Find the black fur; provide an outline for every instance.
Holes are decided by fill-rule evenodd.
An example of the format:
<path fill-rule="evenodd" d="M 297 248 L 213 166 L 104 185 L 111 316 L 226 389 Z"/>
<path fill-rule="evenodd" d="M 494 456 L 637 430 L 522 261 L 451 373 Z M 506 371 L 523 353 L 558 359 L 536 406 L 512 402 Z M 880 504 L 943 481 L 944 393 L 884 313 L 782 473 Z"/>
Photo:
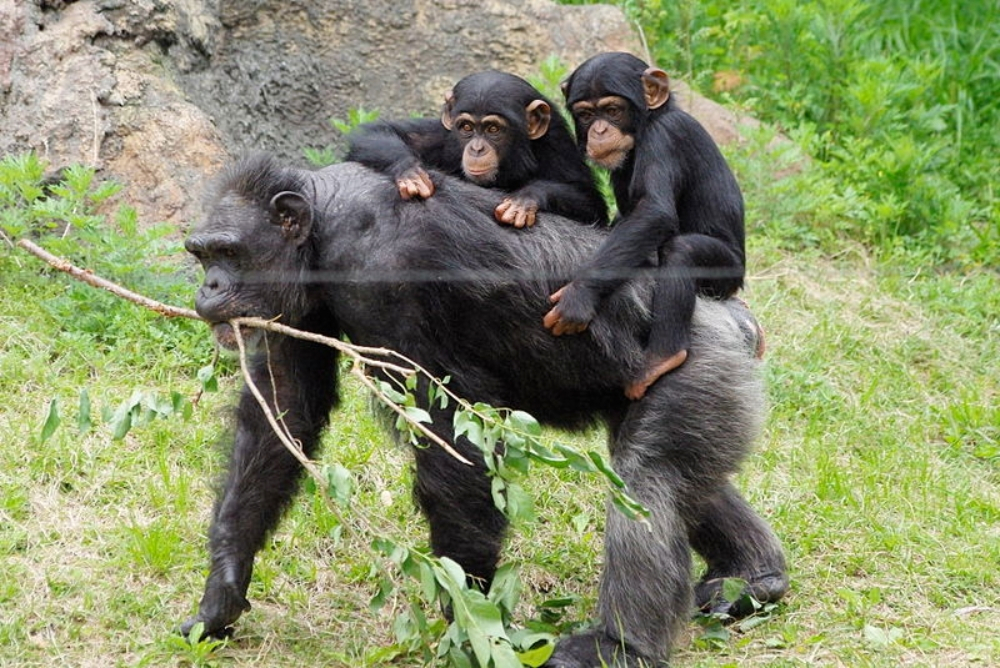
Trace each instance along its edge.
<path fill-rule="evenodd" d="M 437 195 L 425 201 L 402 202 L 389 179 L 349 163 L 314 172 L 292 172 L 263 157 L 238 164 L 221 188 L 209 217 L 186 241 L 208 272 L 195 304 L 203 317 L 217 323 L 236 315 L 282 316 L 287 324 L 330 335 L 347 335 L 353 343 L 394 348 L 440 376 L 451 375 L 451 388 L 468 399 L 527 410 L 545 423 L 579 429 L 600 421 L 608 427 L 612 462 L 635 496 L 651 510 L 650 529 L 608 510 L 605 567 L 600 589 L 598 626 L 557 648 L 552 666 L 630 665 L 664 659 L 691 610 L 690 545 L 707 558 L 709 577 L 743 577 L 773 600 L 787 587 L 781 548 L 767 524 L 752 511 L 728 481 L 750 447 L 762 421 L 761 379 L 739 324 L 728 310 L 739 305 L 705 301 L 696 308 L 690 360 L 633 403 L 621 394 L 622 382 L 642 360 L 642 343 L 649 329 L 650 283 L 633 281 L 614 293 L 586 335 L 552 338 L 540 323 L 549 295 L 603 240 L 604 232 L 552 216 L 530 230 L 514 230 L 494 223 L 489 192 L 453 179 L 441 178 Z M 198 614 L 183 626 L 184 632 L 202 621 L 208 634 L 220 635 L 249 607 L 245 597 L 254 557 L 295 492 L 302 471 L 268 428 L 254 399 L 243 390 L 234 446 L 210 530 L 211 568 Z M 429 522 L 434 553 L 454 558 L 470 573 L 488 583 L 494 575 L 506 523 L 493 504 L 483 466 L 467 467 L 436 446 L 415 449 L 417 498 Z M 278 407 L 311 457 L 337 398 L 336 355 L 320 345 L 268 335 Z M 270 201 L 291 175 L 301 179 L 300 195 L 311 207 L 309 240 L 303 243 L 256 202 Z M 435 410 L 433 430 L 452 441 L 450 411 Z M 474 446 L 460 438 L 454 446 L 471 460 L 481 460 Z M 265 358 L 254 361 L 254 378 L 268 388 Z M 251 258 L 264 252 L 277 263 L 266 267 Z M 711 596 L 718 587 L 706 582 L 700 595 Z M 263 171 L 271 177 L 248 179 L 244 175 Z M 207 278 L 229 270 L 229 281 Z M 257 309 L 241 293 L 261 301 Z M 241 191 L 250 182 L 257 192 Z"/>

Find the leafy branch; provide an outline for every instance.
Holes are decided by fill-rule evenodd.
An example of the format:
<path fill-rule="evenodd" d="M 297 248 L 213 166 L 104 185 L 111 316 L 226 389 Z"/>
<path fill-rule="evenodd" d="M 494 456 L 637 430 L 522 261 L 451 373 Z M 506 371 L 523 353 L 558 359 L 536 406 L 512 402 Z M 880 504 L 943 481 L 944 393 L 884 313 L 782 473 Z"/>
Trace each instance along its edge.
<path fill-rule="evenodd" d="M 340 510 L 349 504 L 354 488 L 350 472 L 338 465 L 321 467 L 305 455 L 300 444 L 284 423 L 279 405 L 272 408 L 251 376 L 242 327 L 262 329 L 334 348 L 351 360 L 350 371 L 378 400 L 397 415 L 396 428 L 417 446 L 425 438 L 468 466 L 473 463 L 430 428 L 431 414 L 420 406 L 415 394 L 422 380 L 426 382 L 427 407 L 456 405 L 453 421 L 454 438 L 464 437 L 481 450 L 491 481 L 494 502 L 512 521 L 533 517 L 531 498 L 517 481 L 528 472 L 530 462 L 606 476 L 615 505 L 629 517 L 642 521 L 649 512 L 626 493 L 625 484 L 599 452 L 582 453 L 564 444 L 543 444 L 540 424 L 526 412 L 465 401 L 446 386 L 450 378 L 439 379 L 418 363 L 391 349 L 361 346 L 261 318 L 242 317 L 232 320 L 242 374 L 276 436 L 324 493 L 325 502 L 342 528 L 352 529 Z M 363 533 L 373 537 L 372 548 L 386 557 L 401 572 L 417 581 L 426 600 L 436 600 L 453 612 L 453 620 L 438 638 L 436 651 L 432 651 L 434 636 L 417 600 L 397 620 L 397 628 L 407 628 L 413 649 L 421 649 L 427 659 L 445 660 L 454 665 L 470 665 L 467 645 L 479 666 L 505 668 L 542 665 L 551 653 L 553 635 L 508 629 L 520 593 L 520 581 L 512 567 L 501 568 L 488 594 L 469 586 L 467 576 L 457 562 L 399 545 L 354 515 L 354 525 L 363 524 Z M 49 252 L 30 241 L 22 238 L 17 245 L 72 277 L 168 317 L 203 319 L 193 310 L 171 306 L 126 289 Z M 380 585 L 370 605 L 378 609 L 396 589 L 385 565 L 379 563 Z M 52 433 L 59 423 L 54 403 L 42 432 Z M 139 410 L 146 400 L 135 396 L 127 411 L 129 415 Z M 372 370 L 383 372 L 384 379 L 371 375 Z"/>

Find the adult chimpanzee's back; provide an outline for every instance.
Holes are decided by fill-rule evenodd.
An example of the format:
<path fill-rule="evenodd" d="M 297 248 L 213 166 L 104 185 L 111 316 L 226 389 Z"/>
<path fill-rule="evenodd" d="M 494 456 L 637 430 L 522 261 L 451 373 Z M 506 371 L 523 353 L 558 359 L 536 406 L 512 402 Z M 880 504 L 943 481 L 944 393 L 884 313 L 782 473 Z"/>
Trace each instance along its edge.
<path fill-rule="evenodd" d="M 527 410 L 546 423 L 575 429 L 601 420 L 608 428 L 612 463 L 634 496 L 651 510 L 648 525 L 635 523 L 609 508 L 596 627 L 559 642 L 549 666 L 633 665 L 665 659 L 694 604 L 740 613 L 717 598 L 723 578 L 742 578 L 758 600 L 777 600 L 788 589 L 779 541 L 729 482 L 762 424 L 763 400 L 748 313 L 736 302 L 700 301 L 695 315 L 689 361 L 652 387 L 642 401 L 628 402 L 619 388 L 642 361 L 642 342 L 649 329 L 650 284 L 641 281 L 625 284 L 610 297 L 585 335 L 553 338 L 542 325 L 548 297 L 602 241 L 604 232 L 551 216 L 527 232 L 496 224 L 490 197 L 474 186 L 444 177 L 433 199 L 401 202 L 391 180 L 350 163 L 312 173 L 284 168 L 263 157 L 236 164 L 223 181 L 207 220 L 185 243 L 207 271 L 195 304 L 222 344 L 233 342 L 228 319 L 253 314 L 331 336 L 347 335 L 356 344 L 393 347 L 440 376 L 451 375 L 451 388 L 468 399 Z M 255 555 L 293 497 L 302 471 L 269 428 L 255 399 L 244 389 L 240 400 L 234 445 L 210 530 L 211 568 L 197 615 L 182 626 L 185 633 L 202 621 L 208 634 L 220 635 L 250 606 L 245 597 Z M 415 495 L 428 520 L 433 552 L 453 558 L 488 587 L 497 565 L 506 522 L 495 506 L 478 449 L 463 438 L 453 439 L 450 410 L 433 409 L 433 429 L 477 465 L 469 467 L 434 445 L 416 450 Z M 270 400 L 308 456 L 315 456 L 321 434 L 337 401 L 336 356 L 328 347 L 269 334 L 268 352 L 253 361 L 256 384 L 273 388 Z M 690 547 L 703 555 L 708 567 L 692 594 Z"/>

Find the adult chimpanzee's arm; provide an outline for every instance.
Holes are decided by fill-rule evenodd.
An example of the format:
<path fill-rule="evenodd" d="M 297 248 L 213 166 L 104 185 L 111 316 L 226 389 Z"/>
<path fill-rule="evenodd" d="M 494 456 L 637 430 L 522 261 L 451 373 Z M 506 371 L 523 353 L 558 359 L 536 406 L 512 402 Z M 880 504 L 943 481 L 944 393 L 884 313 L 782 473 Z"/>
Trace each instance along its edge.
<path fill-rule="evenodd" d="M 238 409 L 235 441 L 227 468 L 228 474 L 216 505 L 209 535 L 211 566 L 197 615 L 183 624 L 181 629 L 185 637 L 197 622 L 204 623 L 204 635 L 223 636 L 228 628 L 250 605 L 246 598 L 255 555 L 277 523 L 297 489 L 303 468 L 279 440 L 249 389 L 244 387 Z M 260 356 L 253 364 L 252 377 L 275 415 L 280 415 L 293 437 L 299 440 L 307 457 L 315 453 L 321 432 L 328 422 L 328 414 L 337 401 L 336 353 L 328 347 L 292 339 L 285 339 L 276 345 L 272 344 L 268 356 Z"/>

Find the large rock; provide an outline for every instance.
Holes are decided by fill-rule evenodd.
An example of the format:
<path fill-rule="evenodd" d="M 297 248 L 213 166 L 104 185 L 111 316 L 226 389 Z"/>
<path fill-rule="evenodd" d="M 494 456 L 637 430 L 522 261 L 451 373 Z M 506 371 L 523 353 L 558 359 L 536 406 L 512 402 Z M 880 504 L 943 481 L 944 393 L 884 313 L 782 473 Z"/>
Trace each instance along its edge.
<path fill-rule="evenodd" d="M 571 67 L 594 53 L 607 50 L 639 50 L 634 34 L 621 12 L 609 6 L 559 6 L 548 0 L 318 0 L 311 2 L 283 2 L 279 0 L 39 0 L 0 0 L 0 154 L 35 150 L 54 170 L 77 161 L 100 168 L 105 176 L 126 184 L 128 200 L 137 207 L 143 220 L 183 223 L 197 219 L 203 180 L 232 154 L 247 150 L 266 150 L 302 162 L 302 147 L 336 145 L 340 140 L 327 119 L 346 116 L 350 108 L 378 109 L 387 117 L 436 112 L 446 90 L 464 74 L 491 67 L 529 76 L 552 54 Z"/>

